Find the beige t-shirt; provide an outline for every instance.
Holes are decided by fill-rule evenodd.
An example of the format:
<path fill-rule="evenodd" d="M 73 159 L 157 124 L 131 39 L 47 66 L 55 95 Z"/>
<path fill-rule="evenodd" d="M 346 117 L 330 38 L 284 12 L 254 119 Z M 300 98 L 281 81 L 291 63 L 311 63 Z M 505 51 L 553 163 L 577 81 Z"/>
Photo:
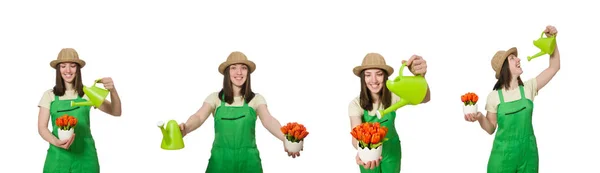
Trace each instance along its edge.
<path fill-rule="evenodd" d="M 357 96 L 356 98 L 352 100 L 349 104 L 348 110 L 349 116 L 361 116 L 364 114 L 364 110 L 360 105 L 360 96 Z M 370 111 L 368 111 L 368 115 L 372 116 L 376 116 L 376 111 L 386 109 L 384 108 L 382 103 L 378 103 L 380 104 L 373 104 L 373 109 Z M 394 94 L 391 94 L 392 96 L 391 104 L 393 104 L 397 103 L 400 99 L 400 97 Z"/>
<path fill-rule="evenodd" d="M 487 101 L 485 107 L 486 111 L 493 113 L 497 113 L 497 108 L 500 102 L 500 100 L 497 89 L 489 93 L 487 97 Z M 534 100 L 535 96 L 537 96 L 537 82 L 536 78 L 533 78 L 528 80 L 523 83 L 524 94 L 527 99 Z M 516 88 L 509 91 L 502 89 L 502 93 L 504 98 L 504 102 L 509 102 L 521 99 L 521 96 L 519 87 Z"/>
<path fill-rule="evenodd" d="M 49 90 L 45 91 L 38 105 L 39 107 L 43 107 L 49 109 L 50 109 L 50 105 L 53 100 L 54 102 L 55 96 L 52 89 Z M 75 90 L 67 90 L 63 96 L 59 96 L 59 100 L 65 100 L 76 99 L 78 95 L 76 94 Z M 84 94 L 83 99 L 88 100 L 90 100 L 89 99 L 86 94 L 85 96 Z"/>
<path fill-rule="evenodd" d="M 205 100 L 205 102 L 209 104 L 213 107 L 213 116 L 216 111 L 216 108 L 220 106 L 221 105 L 221 101 L 218 96 L 218 92 L 211 93 Z M 256 111 L 259 105 L 266 104 L 266 102 L 263 96 L 259 94 L 255 94 L 254 98 L 247 104 L 251 107 Z M 237 96 L 239 97 L 234 97 L 234 101 L 231 105 L 226 102 L 225 103 L 226 106 L 243 106 L 244 101 L 241 96 Z"/>

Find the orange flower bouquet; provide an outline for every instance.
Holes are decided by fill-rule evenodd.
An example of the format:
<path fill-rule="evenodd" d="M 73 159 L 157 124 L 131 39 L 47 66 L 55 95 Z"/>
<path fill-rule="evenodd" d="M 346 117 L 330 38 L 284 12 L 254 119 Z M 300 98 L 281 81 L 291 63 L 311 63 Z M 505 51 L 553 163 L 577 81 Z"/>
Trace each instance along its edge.
<path fill-rule="evenodd" d="M 77 124 L 77 119 L 74 117 L 66 114 L 62 116 L 58 118 L 57 118 L 55 122 L 58 128 L 58 136 L 60 140 L 66 140 L 70 139 L 74 132 L 74 128 Z"/>
<path fill-rule="evenodd" d="M 470 92 L 467 93 L 461 96 L 461 100 L 463 103 L 464 104 L 463 109 L 464 114 L 476 113 L 478 111 L 477 104 L 478 98 L 477 94 Z"/>
<path fill-rule="evenodd" d="M 288 151 L 289 152 L 299 152 L 303 147 L 303 143 L 304 139 L 309 133 L 303 125 L 296 122 L 292 122 L 288 123 L 280 129 L 285 136 L 286 140 L 285 141 L 285 147 Z"/>
<path fill-rule="evenodd" d="M 358 154 L 360 159 L 364 162 L 372 161 L 377 160 L 380 158 L 382 151 L 382 147 L 383 143 L 387 140 L 386 136 L 388 131 L 387 127 L 381 126 L 379 122 L 372 123 L 363 123 L 357 126 L 352 129 L 351 134 L 358 142 Z"/>

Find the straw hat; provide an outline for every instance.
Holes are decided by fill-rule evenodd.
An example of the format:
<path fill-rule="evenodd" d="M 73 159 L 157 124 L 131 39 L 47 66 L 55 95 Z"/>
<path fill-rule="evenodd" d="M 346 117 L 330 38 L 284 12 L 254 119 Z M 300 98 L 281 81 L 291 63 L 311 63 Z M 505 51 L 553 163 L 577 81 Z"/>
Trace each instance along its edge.
<path fill-rule="evenodd" d="M 509 55 L 513 54 L 516 56 L 518 56 L 517 48 L 515 47 L 513 47 L 509 49 L 505 51 L 506 50 L 501 50 L 497 51 L 492 60 L 491 59 L 491 64 L 493 69 L 496 73 L 495 76 L 497 80 L 499 78 L 501 69 L 504 62 Z"/>
<path fill-rule="evenodd" d="M 251 73 L 255 70 L 256 66 L 255 63 L 247 59 L 246 55 L 241 52 L 237 51 L 235 51 L 231 53 L 230 54 L 225 62 L 221 63 L 218 69 L 221 74 L 224 74 L 224 71 L 229 65 L 241 63 L 247 65 L 249 69 L 249 73 Z"/>
<path fill-rule="evenodd" d="M 368 69 L 374 68 L 381 69 L 387 72 L 388 75 L 391 75 L 394 71 L 392 67 L 386 64 L 384 57 L 377 53 L 368 53 L 364 58 L 362 62 L 361 66 L 357 66 L 353 69 L 353 73 L 357 76 L 360 76 L 360 74 L 363 70 Z"/>
<path fill-rule="evenodd" d="M 50 62 L 50 66 L 53 68 L 56 68 L 56 65 L 60 63 L 67 62 L 72 62 L 76 63 L 80 65 L 80 68 L 83 68 L 86 64 L 86 62 L 80 59 L 79 58 L 78 53 L 72 48 L 63 48 L 59 53 L 57 59 Z"/>

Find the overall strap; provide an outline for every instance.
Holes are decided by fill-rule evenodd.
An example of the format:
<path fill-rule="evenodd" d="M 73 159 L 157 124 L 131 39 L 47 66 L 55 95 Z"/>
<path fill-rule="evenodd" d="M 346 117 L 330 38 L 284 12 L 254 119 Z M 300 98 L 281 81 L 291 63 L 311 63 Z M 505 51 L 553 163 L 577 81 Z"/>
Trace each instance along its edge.
<path fill-rule="evenodd" d="M 54 101 L 59 101 L 59 98 L 56 94 L 54 97 Z"/>
<path fill-rule="evenodd" d="M 503 89 L 499 89 L 497 90 L 499 95 L 500 103 L 504 103 L 504 98 L 501 90 Z"/>
<path fill-rule="evenodd" d="M 525 95 L 524 88 L 523 86 L 519 86 L 520 91 L 521 99 L 526 99 Z"/>
<path fill-rule="evenodd" d="M 220 106 L 222 107 L 225 106 L 224 95 L 224 93 L 221 98 L 221 102 Z"/>

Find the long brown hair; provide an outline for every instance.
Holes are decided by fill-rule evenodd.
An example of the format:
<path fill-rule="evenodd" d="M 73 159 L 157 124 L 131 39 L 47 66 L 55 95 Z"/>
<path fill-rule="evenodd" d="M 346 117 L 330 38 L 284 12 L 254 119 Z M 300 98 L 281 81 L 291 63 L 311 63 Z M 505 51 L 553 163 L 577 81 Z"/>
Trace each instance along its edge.
<path fill-rule="evenodd" d="M 230 71 L 229 73 L 230 66 L 228 66 L 224 71 L 223 75 L 224 77 L 223 82 L 223 86 L 222 90 L 218 93 L 219 97 L 220 100 L 227 102 L 228 104 L 232 104 L 234 100 L 233 97 L 233 85 L 230 78 Z M 247 73 L 246 80 L 242 86 L 240 91 L 242 94 L 245 102 L 248 103 L 254 98 L 255 94 L 252 90 L 251 87 L 251 82 L 250 73 Z M 224 100 L 223 100 L 223 96 L 224 96 Z"/>
<path fill-rule="evenodd" d="M 62 77 L 60 70 L 60 64 L 62 63 L 60 63 L 56 65 L 56 75 L 55 86 L 53 87 L 53 91 L 54 95 L 58 96 L 62 96 L 65 94 L 66 88 L 66 83 Z M 74 84 L 73 88 L 74 88 L 79 97 L 83 97 L 84 96 L 82 80 L 81 69 L 79 64 L 75 63 L 76 65 L 76 74 L 73 82 Z"/>
<path fill-rule="evenodd" d="M 512 79 L 512 75 L 509 68 L 508 57 L 503 63 L 498 80 L 494 86 L 493 90 L 498 90 L 504 88 L 508 89 L 509 87 L 510 89 L 510 82 Z M 520 77 L 521 76 L 517 77 L 518 84 L 519 86 L 523 86 L 524 85 Z"/>
<path fill-rule="evenodd" d="M 364 109 L 370 111 L 373 109 L 373 105 L 374 101 L 371 96 L 371 91 L 366 87 L 365 73 L 363 70 L 360 75 L 361 88 L 360 97 L 359 95 L 360 106 Z M 388 79 L 389 74 L 384 70 L 381 71 L 385 74 L 383 74 L 383 80 L 382 84 L 383 84 L 381 91 L 379 93 L 380 99 L 380 101 L 386 109 L 388 107 L 391 105 L 391 93 L 388 89 L 386 85 L 386 82 Z"/>

